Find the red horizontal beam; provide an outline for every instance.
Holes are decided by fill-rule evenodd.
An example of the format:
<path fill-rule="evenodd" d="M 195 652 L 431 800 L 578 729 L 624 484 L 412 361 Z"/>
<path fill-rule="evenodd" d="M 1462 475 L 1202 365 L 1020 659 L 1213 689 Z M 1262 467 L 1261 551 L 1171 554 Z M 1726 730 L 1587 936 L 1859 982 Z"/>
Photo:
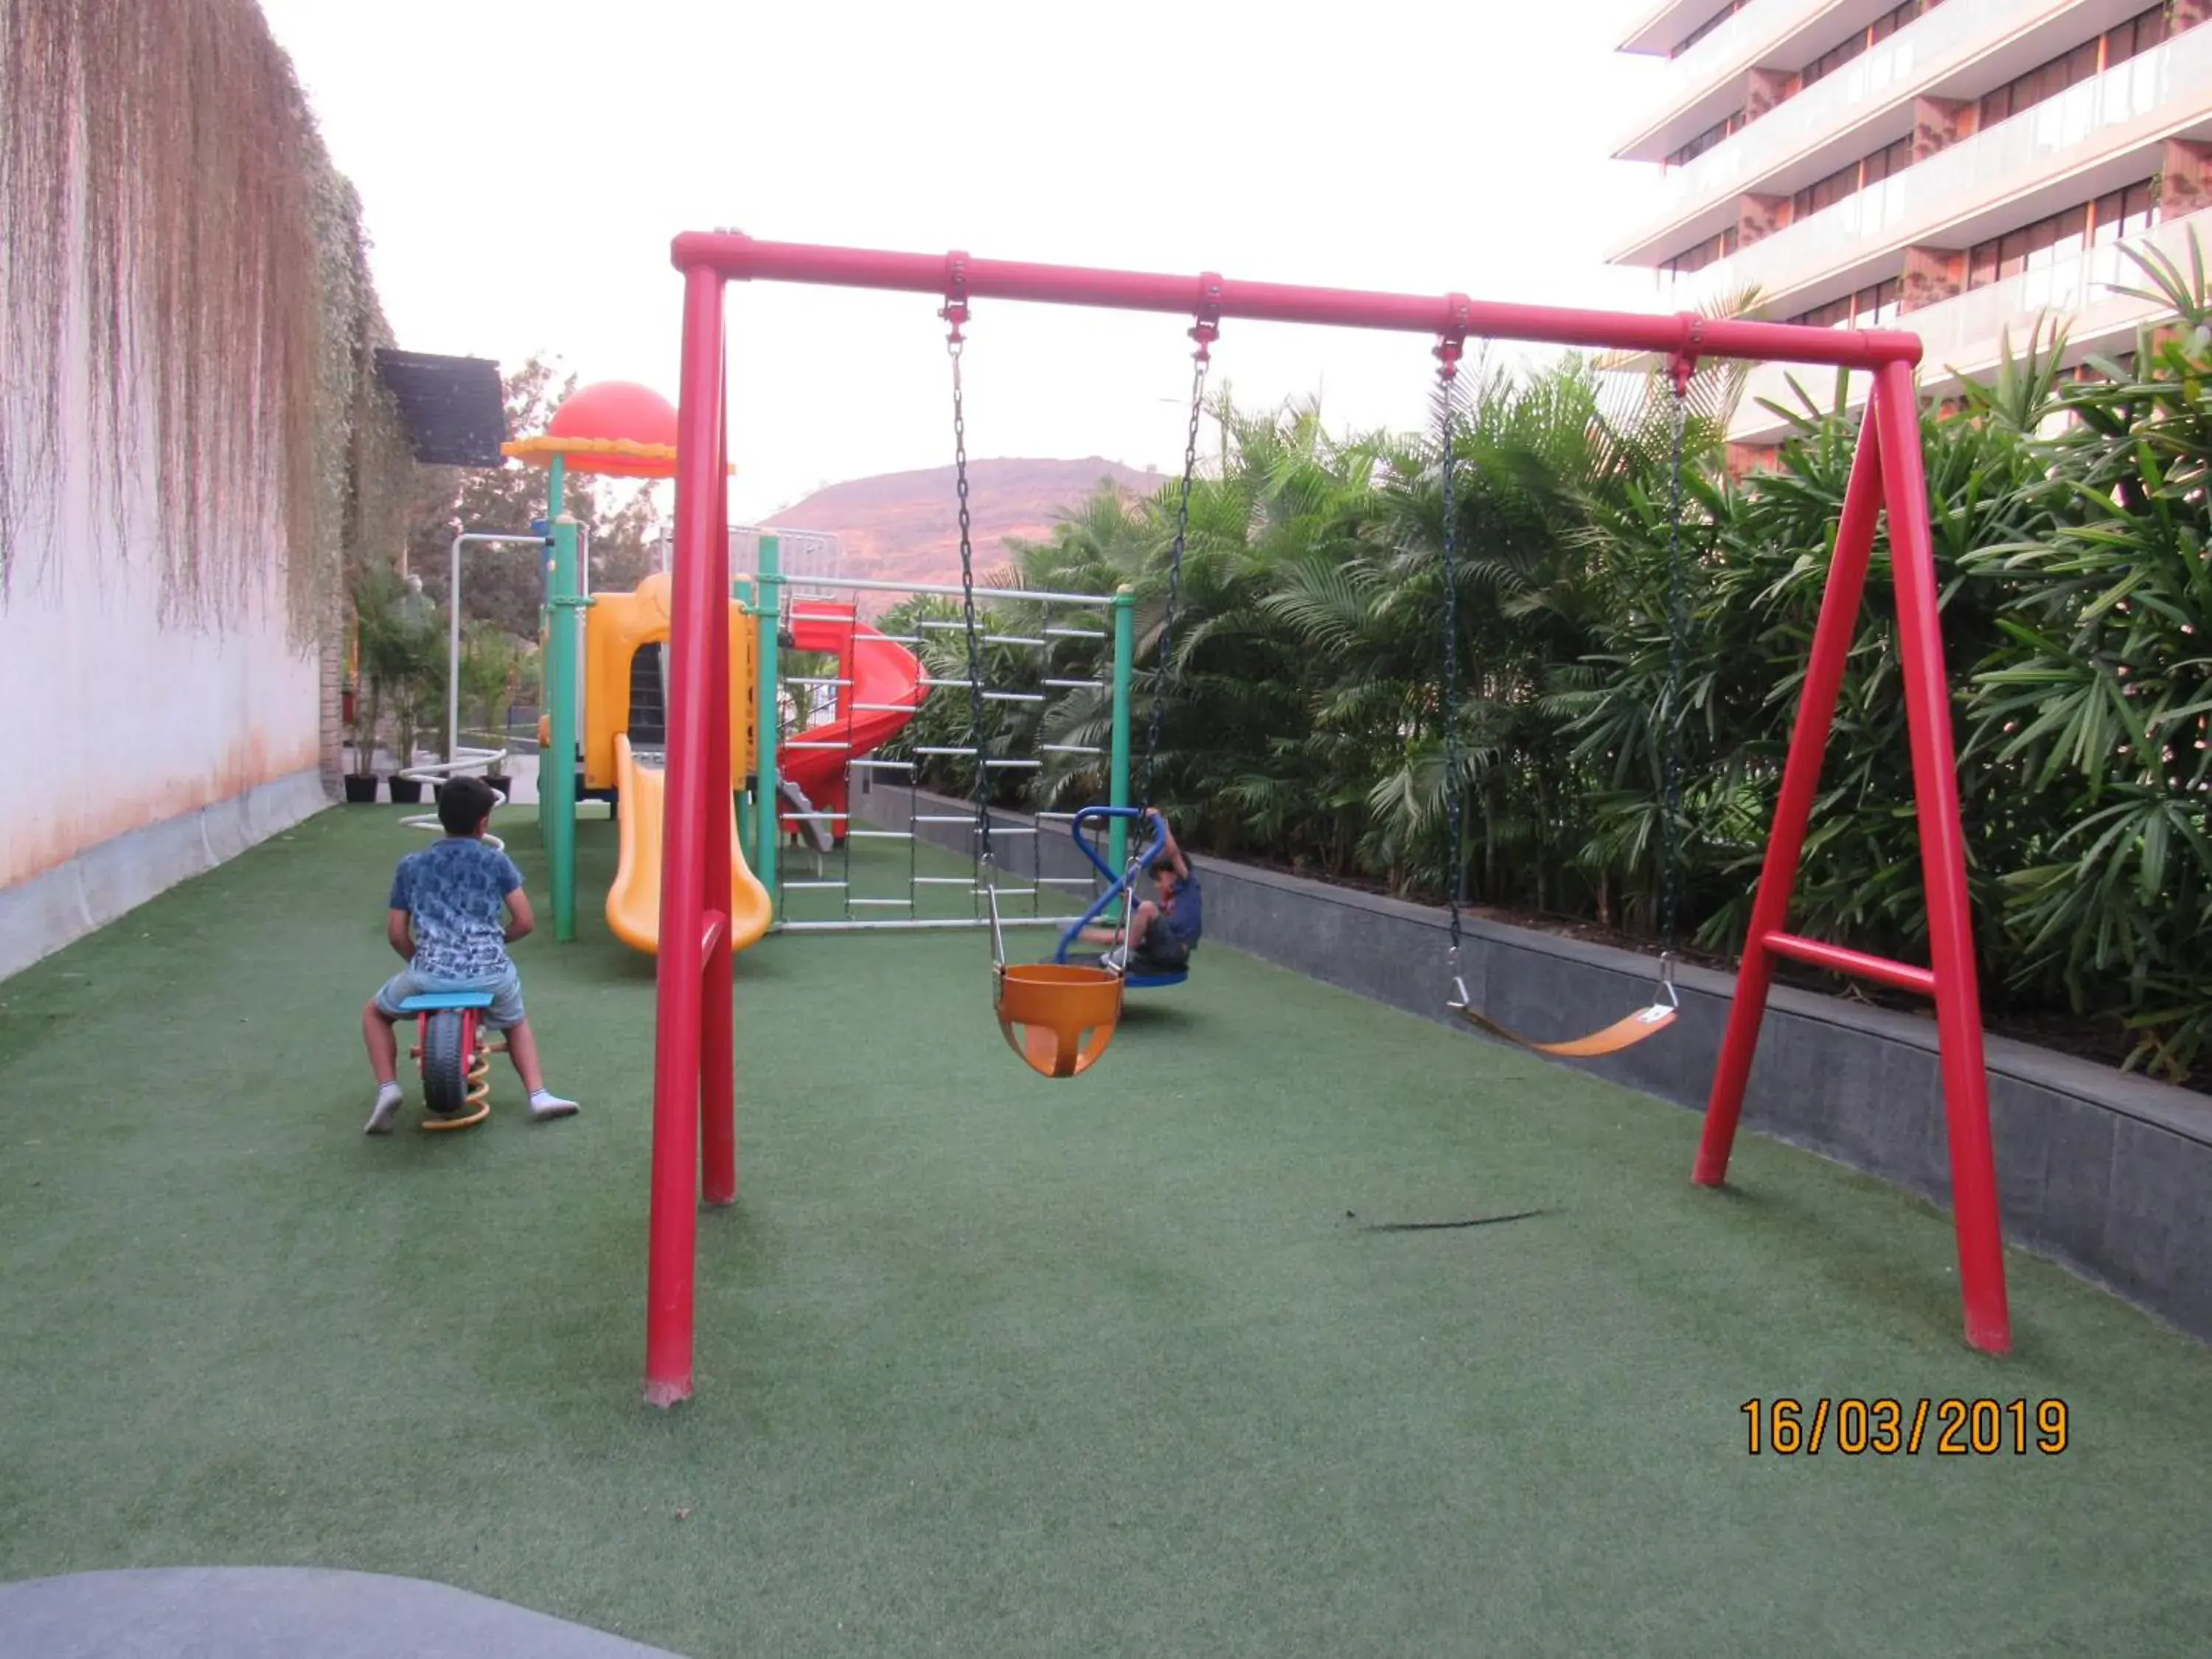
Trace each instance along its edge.
<path fill-rule="evenodd" d="M 1897 331 L 1860 331 L 1678 314 L 1650 314 L 1476 301 L 1458 295 L 1417 295 L 1236 281 L 1211 274 L 1187 276 L 972 258 L 962 252 L 937 255 L 762 241 L 735 232 L 682 234 L 673 241 L 673 262 L 680 270 L 708 270 L 731 280 L 759 280 L 1238 319 L 1375 329 L 1431 335 L 1548 343 L 1599 349 L 1870 368 L 1888 362 L 1918 362 L 1923 348 L 1917 335 Z"/>
<path fill-rule="evenodd" d="M 1826 969 L 1857 976 L 1933 997 L 1936 993 L 1936 978 L 1933 970 L 1778 931 L 1766 933 L 1764 945 L 1776 954 Z"/>

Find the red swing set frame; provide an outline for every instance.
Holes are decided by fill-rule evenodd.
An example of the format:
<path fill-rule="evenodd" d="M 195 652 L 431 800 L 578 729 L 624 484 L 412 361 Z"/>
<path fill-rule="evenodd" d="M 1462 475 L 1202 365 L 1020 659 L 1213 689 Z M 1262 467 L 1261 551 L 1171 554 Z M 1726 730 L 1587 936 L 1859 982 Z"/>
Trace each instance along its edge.
<path fill-rule="evenodd" d="M 665 840 L 657 1003 L 645 1397 L 666 1407 L 691 1395 L 697 1204 L 727 1205 L 736 1198 L 728 704 L 725 285 L 732 281 L 774 281 L 926 294 L 957 306 L 977 297 L 1188 315 L 1207 325 L 1227 318 L 1404 331 L 1455 343 L 1472 337 L 1659 354 L 1679 367 L 1708 358 L 1775 361 L 1869 371 L 1873 378 L 1692 1177 L 1711 1187 L 1724 1180 L 1778 957 L 1923 994 L 1936 1002 L 1966 1340 L 1990 1354 L 2009 1348 L 2009 1322 L 1963 838 L 1914 374 L 1923 343 L 1912 333 L 1472 301 L 1464 295 L 1422 296 L 1049 265 L 757 240 L 733 231 L 679 234 L 672 249 L 684 289 L 676 504 Z M 1784 927 L 1849 648 L 1856 626 L 1879 512 L 1887 506 L 1932 961 L 1923 968 L 1796 936 Z"/>

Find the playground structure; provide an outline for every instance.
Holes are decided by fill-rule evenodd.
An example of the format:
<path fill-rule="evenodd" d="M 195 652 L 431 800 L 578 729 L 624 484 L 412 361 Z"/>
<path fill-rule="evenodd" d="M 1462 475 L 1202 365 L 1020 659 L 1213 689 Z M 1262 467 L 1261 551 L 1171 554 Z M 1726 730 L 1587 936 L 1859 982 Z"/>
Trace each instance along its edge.
<path fill-rule="evenodd" d="M 582 790 L 611 798 L 617 819 L 620 862 L 605 902 L 609 928 L 627 945 L 648 955 L 657 953 L 662 854 L 666 645 L 669 623 L 669 577 L 656 573 L 629 594 L 602 593 L 586 613 L 584 732 L 580 763 Z M 732 604 L 727 617 L 733 774 L 750 770 L 756 661 L 754 631 L 742 607 Z M 737 912 L 732 927 L 738 949 L 756 941 L 766 932 L 771 917 L 769 892 L 751 874 L 739 843 L 734 804 L 730 818 Z"/>
<path fill-rule="evenodd" d="M 550 902 L 556 941 L 575 938 L 575 827 L 577 802 L 587 793 L 613 799 L 620 821 L 621 863 L 605 902 L 609 927 L 625 944 L 650 955 L 658 951 L 670 581 L 665 572 L 649 576 L 631 593 L 591 594 L 581 526 L 565 508 L 565 483 L 569 471 L 635 479 L 673 476 L 675 411 L 651 389 L 628 382 L 601 382 L 579 390 L 554 412 L 545 434 L 505 443 L 507 455 L 548 468 L 546 593 L 544 623 L 538 805 L 540 828 L 549 851 Z M 743 777 L 750 763 L 755 655 L 742 607 L 726 605 L 732 771 Z M 744 949 L 767 931 L 768 895 L 751 877 L 734 838 L 730 853 L 739 905 L 733 945 Z"/>
<path fill-rule="evenodd" d="M 1959 802 L 1914 379 L 1922 342 L 1909 333 L 1478 302 L 1459 294 L 1423 297 L 1163 275 L 762 241 L 732 231 L 679 234 L 671 254 L 684 279 L 684 349 L 678 416 L 668 833 L 658 1005 L 645 1395 L 664 1407 L 690 1395 L 697 1203 L 730 1204 L 736 1190 L 731 940 L 732 868 L 714 804 L 728 792 L 728 652 L 713 612 L 727 592 L 726 287 L 731 281 L 779 281 L 908 292 L 941 299 L 957 329 L 975 298 L 995 298 L 1190 315 L 1207 337 L 1228 318 L 1358 327 L 1429 335 L 1455 359 L 1472 336 L 1655 354 L 1679 374 L 1706 358 L 1761 359 L 1863 369 L 1875 377 L 1861 431 L 1693 1177 L 1709 1187 L 1723 1182 L 1777 957 L 1787 957 L 1931 995 L 1937 1012 L 1965 1334 L 1973 1348 L 2004 1353 L 2010 1336 Z M 1887 507 L 1931 952 L 1929 967 L 1899 963 L 1793 935 L 1784 928 L 1843 672 L 1865 584 L 1878 512 Z"/>

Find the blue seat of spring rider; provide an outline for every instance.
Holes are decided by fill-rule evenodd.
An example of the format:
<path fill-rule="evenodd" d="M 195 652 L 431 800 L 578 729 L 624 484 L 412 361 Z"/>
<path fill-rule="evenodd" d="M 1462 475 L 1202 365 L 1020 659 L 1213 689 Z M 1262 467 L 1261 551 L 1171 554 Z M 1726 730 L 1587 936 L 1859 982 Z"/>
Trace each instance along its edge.
<path fill-rule="evenodd" d="M 492 993 L 486 991 L 460 991 L 446 993 L 422 994 L 408 998 L 400 1006 L 401 1012 L 409 1014 L 471 1008 L 489 1008 L 493 1000 Z"/>

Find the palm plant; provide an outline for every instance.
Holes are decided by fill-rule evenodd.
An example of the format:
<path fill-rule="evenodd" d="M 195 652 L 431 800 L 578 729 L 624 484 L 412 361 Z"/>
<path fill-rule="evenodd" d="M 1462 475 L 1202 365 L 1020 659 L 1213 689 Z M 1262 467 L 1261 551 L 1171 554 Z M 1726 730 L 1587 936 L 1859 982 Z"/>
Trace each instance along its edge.
<path fill-rule="evenodd" d="M 2056 982 L 2076 1012 L 2123 1015 L 2137 1038 L 2128 1063 L 2184 1076 L 2212 1042 L 2212 965 L 2202 942 L 2212 931 L 2212 843 L 2203 827 L 2212 764 L 2212 507 L 2206 497 L 2212 453 L 2212 319 L 2201 255 L 2193 245 L 2189 271 L 2154 252 L 2136 256 L 2151 285 L 2141 292 L 2169 310 L 2179 323 L 2142 331 L 2132 363 L 2097 361 L 2098 380 L 2063 388 L 2058 401 L 2072 424 L 2042 453 L 2067 488 L 2067 509 L 2049 536 L 1986 550 L 1978 562 L 2017 586 L 2014 607 L 1984 673 L 1984 740 L 2040 792 L 2056 792 L 2061 810 L 2039 817 L 2010 876 L 2008 918 L 2020 943 L 2016 983 Z"/>
<path fill-rule="evenodd" d="M 1725 951 L 1741 937 L 1771 823 L 1857 435 L 1841 406 L 1800 416 L 1778 468 L 1735 484 L 1717 473 L 1686 479 L 1689 610 L 1683 696 L 1685 872 L 1701 944 Z M 1875 620 L 1861 626 L 1848 659 L 1792 914 L 1805 930 L 1896 956 L 1925 951 L 1925 925 L 1912 774 L 1891 607 L 1887 538 L 1877 537 L 1868 587 Z M 1954 419 L 1927 416 L 1923 428 L 1942 614 L 1954 695 L 1966 697 L 1973 668 L 1995 645 L 2005 587 L 1968 574 L 1975 550 L 2046 534 L 2058 495 L 2027 436 L 2043 410 L 2032 397 L 2024 403 L 1983 399 Z M 1610 621 L 1607 684 L 1583 705 L 1583 739 L 1630 787 L 1607 803 L 1608 857 L 1642 852 L 1653 840 L 1656 735 L 1643 717 L 1662 705 L 1666 643 L 1660 594 L 1665 552 L 1654 503 L 1632 490 L 1621 514 L 1599 525 L 1627 601 Z M 1984 959 L 2001 959 L 2005 949 L 1998 878 L 2009 866 L 2028 807 L 2014 775 L 1966 744 L 1960 780 L 1969 823 L 1970 871 Z"/>
<path fill-rule="evenodd" d="M 381 714 L 387 708 L 393 714 L 395 763 L 402 771 L 412 763 L 414 744 L 427 713 L 441 700 L 444 639 L 435 610 L 392 573 L 380 569 L 362 573 L 354 581 L 352 593 L 365 695 L 361 700 L 362 720 L 356 743 L 363 744 L 362 768 L 368 770 Z"/>
<path fill-rule="evenodd" d="M 1673 482 L 1675 402 L 1659 374 L 1609 380 L 1572 357 L 1516 377 L 1474 365 L 1455 439 L 1456 776 L 1445 774 L 1442 453 L 1435 435 L 1328 434 L 1311 403 L 1249 412 L 1220 399 L 1221 462 L 1194 485 L 1173 640 L 1162 638 L 1178 486 L 1138 502 L 1102 489 L 1036 543 L 1015 543 L 1000 586 L 1134 593 L 1137 741 L 1162 696 L 1162 744 L 1151 792 L 1190 842 L 1434 896 L 1452 880 L 1444 810 L 1454 790 L 1467 805 L 1464 876 L 1475 899 L 1653 929 L 1666 884 L 1664 794 L 1670 733 L 1681 743 L 1680 911 L 1697 942 L 1725 951 L 1740 939 L 1765 846 L 1858 434 L 1843 401 L 1804 398 L 1775 469 L 1732 479 L 1722 441 L 1741 372 L 1702 369 L 1686 401 L 1680 514 Z M 1967 839 L 1969 895 L 1988 996 L 2125 1020 L 2137 1040 L 2131 1062 L 2180 1077 L 2212 1046 L 2212 842 L 2203 823 L 2212 768 L 2212 314 L 2203 271 L 2148 258 L 2149 290 L 2177 318 L 2081 386 L 2059 374 L 2064 340 L 2039 334 L 1955 408 L 1923 413 L 1922 437 Z M 1886 539 L 1876 538 L 1865 614 L 1850 651 L 1792 910 L 1793 928 L 1911 959 L 1927 948 L 1919 837 Z M 1107 745 L 1112 700 L 1103 689 L 1042 696 L 1039 678 L 1109 679 L 1106 642 L 1060 636 L 1042 654 L 988 647 L 990 683 L 1042 698 L 986 705 L 992 750 L 1048 761 L 1025 778 L 1031 806 L 1104 798 L 1103 759 L 1046 752 L 1045 744 Z M 955 689 L 932 698 L 893 752 L 967 743 L 968 699 Z M 986 589 L 977 597 L 987 632 L 1029 636 L 1060 618 Z M 933 678 L 965 680 L 960 634 L 932 629 L 922 653 Z M 924 779 L 963 793 L 973 787 L 972 763 L 933 760 Z M 899 631 L 957 611 L 933 600 L 893 613 Z M 994 799 L 1020 799 L 1025 774 L 994 777 Z"/>

